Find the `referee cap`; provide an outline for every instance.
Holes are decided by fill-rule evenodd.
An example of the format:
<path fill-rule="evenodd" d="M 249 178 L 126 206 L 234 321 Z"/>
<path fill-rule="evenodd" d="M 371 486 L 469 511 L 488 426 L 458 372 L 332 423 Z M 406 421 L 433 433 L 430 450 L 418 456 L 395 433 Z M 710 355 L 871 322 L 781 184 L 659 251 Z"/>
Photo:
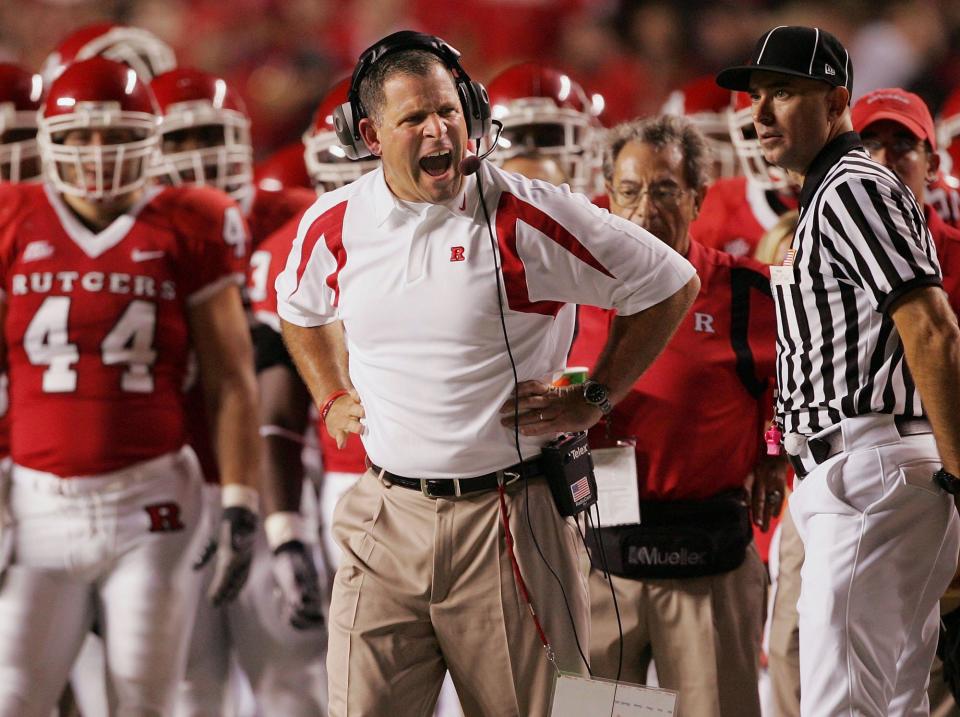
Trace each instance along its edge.
<path fill-rule="evenodd" d="M 854 130 L 860 132 L 873 123 L 884 119 L 893 121 L 903 126 L 919 139 L 928 141 L 932 149 L 936 151 L 936 134 L 932 117 L 926 103 L 917 95 L 899 88 L 877 89 L 861 97 L 851 108 L 851 118 Z"/>
<path fill-rule="evenodd" d="M 823 81 L 835 87 L 843 86 L 850 90 L 852 86 L 852 69 L 848 52 L 834 35 L 818 28 L 801 26 L 778 26 L 766 32 L 757 42 L 749 64 L 727 68 L 719 73 L 716 78 L 717 84 L 727 89 L 748 92 L 750 76 L 756 69 Z"/>

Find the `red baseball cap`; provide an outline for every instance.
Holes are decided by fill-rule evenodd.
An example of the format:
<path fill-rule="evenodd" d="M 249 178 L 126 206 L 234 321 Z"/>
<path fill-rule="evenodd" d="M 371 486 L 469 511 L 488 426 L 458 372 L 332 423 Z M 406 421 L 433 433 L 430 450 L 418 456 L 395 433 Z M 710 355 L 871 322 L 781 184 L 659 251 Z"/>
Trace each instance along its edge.
<path fill-rule="evenodd" d="M 851 114 L 854 131 L 860 132 L 876 121 L 887 119 L 901 124 L 918 138 L 929 142 L 933 150 L 936 150 L 936 134 L 931 114 L 925 102 L 917 95 L 899 88 L 886 88 L 875 90 L 861 97 L 852 107 Z"/>

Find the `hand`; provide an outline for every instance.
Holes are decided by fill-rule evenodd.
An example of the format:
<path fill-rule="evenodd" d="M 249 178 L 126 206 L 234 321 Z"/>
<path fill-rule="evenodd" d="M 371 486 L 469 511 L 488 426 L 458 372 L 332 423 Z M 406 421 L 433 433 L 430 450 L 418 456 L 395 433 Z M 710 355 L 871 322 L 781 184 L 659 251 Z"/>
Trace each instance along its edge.
<path fill-rule="evenodd" d="M 782 456 L 771 456 L 761 453 L 753 472 L 753 481 L 751 489 L 752 496 L 751 501 L 753 521 L 761 531 L 766 532 L 769 528 L 771 518 L 780 515 L 786 493 L 786 459 Z"/>
<path fill-rule="evenodd" d="M 582 386 L 555 387 L 536 380 L 521 382 L 518 387 L 519 423 L 521 433 L 526 436 L 534 436 L 587 430 L 595 424 L 603 415 L 600 409 L 586 402 L 583 396 Z M 500 409 L 501 425 L 513 427 L 514 423 L 515 401 L 512 396 Z"/>
<path fill-rule="evenodd" d="M 350 433 L 360 434 L 364 428 L 359 419 L 366 417 L 359 395 L 355 389 L 351 389 L 348 393 L 338 398 L 332 405 L 325 419 L 325 426 L 329 434 L 336 442 L 339 449 L 343 448 Z"/>
<path fill-rule="evenodd" d="M 279 546 L 274 552 L 272 563 L 273 574 L 283 596 L 288 619 L 291 625 L 299 630 L 323 627 L 324 619 L 321 607 L 321 592 L 318 575 L 310 548 L 298 540 L 291 540 Z"/>
<path fill-rule="evenodd" d="M 258 518 L 255 513 L 242 506 L 231 506 L 223 510 L 218 537 L 211 540 L 200 559 L 194 566 L 194 570 L 200 570 L 216 555 L 214 574 L 207 595 L 214 605 L 218 607 L 235 599 L 242 588 L 250 572 L 258 523 Z"/>

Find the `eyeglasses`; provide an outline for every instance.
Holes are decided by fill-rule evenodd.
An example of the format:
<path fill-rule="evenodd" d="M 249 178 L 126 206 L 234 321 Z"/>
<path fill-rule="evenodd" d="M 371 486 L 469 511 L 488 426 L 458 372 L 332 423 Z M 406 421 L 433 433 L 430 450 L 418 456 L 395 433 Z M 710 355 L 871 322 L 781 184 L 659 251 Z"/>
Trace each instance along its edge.
<path fill-rule="evenodd" d="M 911 137 L 898 137 L 889 142 L 884 142 L 875 138 L 862 139 L 862 143 L 867 152 L 871 155 L 885 149 L 897 155 L 903 155 L 915 150 L 923 143 L 923 140 Z"/>
<path fill-rule="evenodd" d="M 682 196 L 689 190 L 673 185 L 659 185 L 643 189 L 635 185 L 623 185 L 612 190 L 613 198 L 619 206 L 626 208 L 632 208 L 638 205 L 644 195 L 648 195 L 651 202 L 661 207 L 667 208 L 676 206 Z"/>

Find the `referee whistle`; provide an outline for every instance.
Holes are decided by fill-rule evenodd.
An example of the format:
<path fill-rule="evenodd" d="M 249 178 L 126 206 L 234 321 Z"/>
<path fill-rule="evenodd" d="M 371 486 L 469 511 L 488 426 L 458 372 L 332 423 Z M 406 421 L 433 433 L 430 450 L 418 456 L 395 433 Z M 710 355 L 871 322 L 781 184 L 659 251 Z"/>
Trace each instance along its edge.
<path fill-rule="evenodd" d="M 782 441 L 783 435 L 775 421 L 769 427 L 764 434 L 764 440 L 766 444 L 766 454 L 770 456 L 779 456 L 782 452 Z"/>

